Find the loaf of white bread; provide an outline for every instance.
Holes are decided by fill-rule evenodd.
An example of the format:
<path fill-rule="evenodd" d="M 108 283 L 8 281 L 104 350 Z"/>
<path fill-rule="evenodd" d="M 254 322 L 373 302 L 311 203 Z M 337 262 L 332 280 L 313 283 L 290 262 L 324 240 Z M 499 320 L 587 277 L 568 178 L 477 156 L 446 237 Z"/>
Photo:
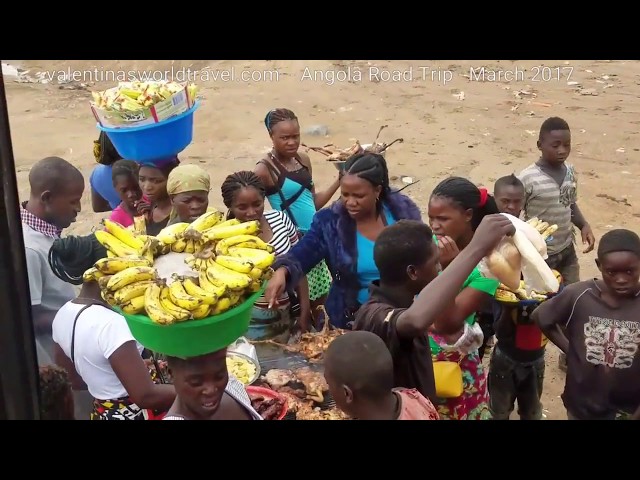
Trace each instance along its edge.
<path fill-rule="evenodd" d="M 519 288 L 522 274 L 527 291 L 534 290 L 538 292 L 557 292 L 559 288 L 558 280 L 546 263 L 547 253 L 547 247 L 543 235 L 531 225 L 511 215 L 502 213 L 510 219 L 516 228 L 516 232 L 513 237 L 505 237 L 497 248 L 487 257 L 483 261 L 483 272 L 487 272 L 506 286 L 514 291 Z"/>

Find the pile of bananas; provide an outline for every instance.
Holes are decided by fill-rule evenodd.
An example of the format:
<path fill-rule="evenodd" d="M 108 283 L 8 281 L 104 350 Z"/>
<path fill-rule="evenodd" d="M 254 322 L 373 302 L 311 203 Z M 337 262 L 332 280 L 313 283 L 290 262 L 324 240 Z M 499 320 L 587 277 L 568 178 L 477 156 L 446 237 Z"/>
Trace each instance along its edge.
<path fill-rule="evenodd" d="M 243 302 L 250 295 L 260 290 L 262 285 L 273 273 L 271 266 L 275 260 L 274 248 L 259 238 L 260 221 L 242 222 L 235 220 L 223 221 L 223 214 L 213 208 L 191 223 L 179 223 L 166 227 L 156 237 L 140 234 L 109 220 L 103 220 L 104 230 L 95 231 L 96 238 L 107 250 L 108 256 L 98 261 L 84 275 L 84 282 L 97 281 L 104 301 L 128 314 L 146 314 L 154 323 L 165 325 L 219 314 Z M 183 254 L 188 274 L 173 273 L 163 279 L 153 265 L 159 256 Z"/>
<path fill-rule="evenodd" d="M 180 91 L 184 90 L 184 86 L 177 82 L 155 81 L 136 81 L 134 82 L 121 82 L 115 87 L 102 91 L 96 92 L 92 92 L 93 101 L 95 106 L 100 109 L 109 111 L 126 112 L 133 112 L 143 110 L 168 99 Z M 197 87 L 194 83 L 187 85 L 187 92 L 191 104 L 195 101 L 197 94 Z"/>
<path fill-rule="evenodd" d="M 546 292 L 539 292 L 533 291 L 529 294 L 527 293 L 525 284 L 522 279 L 518 289 L 514 291 L 510 290 L 506 285 L 500 284 L 495 294 L 495 299 L 500 302 L 504 303 L 515 304 L 521 301 L 529 301 L 534 300 L 540 302 L 546 301 L 550 295 Z M 561 284 L 562 278 L 560 274 L 557 270 L 551 270 Z"/>
<path fill-rule="evenodd" d="M 527 223 L 535 228 L 542 236 L 546 240 L 554 234 L 557 231 L 558 227 L 556 224 L 551 225 L 547 222 L 542 221 L 536 217 L 534 217 L 527 221 Z"/>

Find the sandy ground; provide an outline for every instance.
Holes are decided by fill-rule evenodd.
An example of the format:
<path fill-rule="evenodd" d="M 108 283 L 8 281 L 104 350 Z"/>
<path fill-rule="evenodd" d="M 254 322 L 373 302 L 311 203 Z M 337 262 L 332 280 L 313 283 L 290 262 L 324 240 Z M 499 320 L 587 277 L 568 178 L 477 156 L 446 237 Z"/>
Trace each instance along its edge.
<path fill-rule="evenodd" d="M 298 114 L 303 130 L 313 125 L 326 125 L 330 133 L 325 137 L 304 135 L 303 142 L 316 146 L 332 143 L 347 147 L 357 138 L 363 143 L 371 142 L 382 124 L 388 125 L 381 138 L 386 141 L 402 136 L 404 143 L 392 146 L 387 156 L 392 177 L 409 176 L 421 181 L 405 190 L 426 211 L 428 196 L 437 182 L 448 175 L 462 175 L 488 187 L 500 176 L 516 172 L 537 159 L 536 139 L 541 122 L 549 116 L 561 116 L 569 122 L 573 133 L 572 161 L 579 172 L 579 204 L 598 237 L 613 227 L 626 227 L 640 232 L 640 188 L 634 179 L 640 178 L 638 128 L 640 121 L 640 62 L 636 61 L 338 61 L 128 61 L 108 63 L 40 60 L 11 62 L 30 71 L 54 74 L 52 83 L 19 83 L 6 78 L 13 143 L 21 200 L 28 197 L 27 174 L 32 163 L 48 155 L 62 156 L 76 165 L 88 176 L 94 165 L 91 142 L 98 134 L 89 106 L 90 93 L 75 82 L 59 85 L 60 73 L 73 73 L 75 80 L 94 83 L 89 88 L 106 88 L 113 85 L 113 78 L 128 71 L 197 70 L 204 103 L 196 115 L 194 141 L 181 157 L 188 162 L 200 162 L 212 175 L 211 204 L 222 207 L 218 187 L 228 172 L 252 168 L 270 142 L 262 121 L 268 109 L 287 106 Z M 566 419 L 560 396 L 565 376 L 557 369 L 557 348 L 548 347 L 544 402 L 546 419 Z M 103 216 L 92 213 L 88 189 L 79 218 L 67 233 L 87 233 Z M 335 177 L 336 169 L 313 152 L 315 184 L 321 189 Z M 597 274 L 593 253 L 579 255 L 583 279 Z M 97 68 L 99 74 L 113 76 L 102 80 L 85 72 Z M 486 66 L 484 80 L 469 69 Z M 502 78 L 491 78 L 489 69 L 502 74 Z M 394 72 L 404 73 L 404 77 L 393 81 Z"/>

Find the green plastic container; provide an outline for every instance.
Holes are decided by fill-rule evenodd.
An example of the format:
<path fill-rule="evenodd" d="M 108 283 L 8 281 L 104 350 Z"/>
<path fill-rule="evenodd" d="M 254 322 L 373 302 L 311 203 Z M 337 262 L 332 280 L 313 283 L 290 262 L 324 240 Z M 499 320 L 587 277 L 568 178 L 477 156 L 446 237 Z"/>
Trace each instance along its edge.
<path fill-rule="evenodd" d="M 228 346 L 245 334 L 249 326 L 252 308 L 265 289 L 264 285 L 259 291 L 254 293 L 244 302 L 221 314 L 197 320 L 191 320 L 164 326 L 154 323 L 145 315 L 132 315 L 121 312 L 125 318 L 134 338 L 147 349 L 157 353 L 184 358 L 199 356 L 218 351 Z"/>

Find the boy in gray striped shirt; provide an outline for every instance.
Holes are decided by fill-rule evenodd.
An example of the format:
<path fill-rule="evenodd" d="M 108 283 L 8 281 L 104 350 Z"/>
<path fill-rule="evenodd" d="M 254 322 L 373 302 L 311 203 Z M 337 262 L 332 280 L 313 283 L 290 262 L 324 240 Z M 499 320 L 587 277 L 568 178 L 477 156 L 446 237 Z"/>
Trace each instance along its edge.
<path fill-rule="evenodd" d="M 561 273 L 564 285 L 579 282 L 579 265 L 574 244 L 574 226 L 580 230 L 583 244 L 587 246 L 583 253 L 591 252 L 595 245 L 595 238 L 591 228 L 578 207 L 577 202 L 577 177 L 573 165 L 566 163 L 571 150 L 571 131 L 566 121 L 558 117 L 550 117 L 541 126 L 537 145 L 542 155 L 538 161 L 524 169 L 518 176 L 525 187 L 525 202 L 524 207 L 525 221 L 535 217 L 552 225 L 555 224 L 559 227 L 547 245 L 548 255 L 547 264 Z M 561 357 L 561 369 L 567 361 Z"/>

